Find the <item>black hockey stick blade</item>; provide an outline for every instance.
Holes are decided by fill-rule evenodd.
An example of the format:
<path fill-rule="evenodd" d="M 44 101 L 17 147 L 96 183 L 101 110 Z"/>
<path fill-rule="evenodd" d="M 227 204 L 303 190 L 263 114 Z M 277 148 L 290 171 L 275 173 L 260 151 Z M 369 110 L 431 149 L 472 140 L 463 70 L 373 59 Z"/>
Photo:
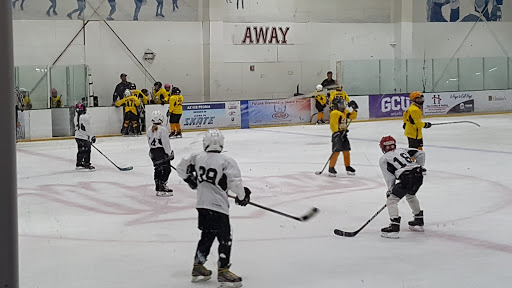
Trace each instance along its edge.
<path fill-rule="evenodd" d="M 128 171 L 133 170 L 133 166 L 124 167 L 120 167 L 116 165 L 119 170 L 122 171 Z"/>
<path fill-rule="evenodd" d="M 320 210 L 318 208 L 314 207 L 309 211 L 309 212 L 301 217 L 299 221 L 303 222 L 308 220 L 313 217 L 317 214 L 318 214 Z"/>
<path fill-rule="evenodd" d="M 374 219 L 387 207 L 387 204 L 385 204 L 361 227 L 357 230 L 352 232 L 349 232 L 343 231 L 339 229 L 335 229 L 334 232 L 335 235 L 346 237 L 354 237 L 361 231 Z"/>
<path fill-rule="evenodd" d="M 343 231 L 338 229 L 334 229 L 334 234 L 335 234 L 339 236 L 349 237 L 353 237 L 357 235 L 359 231 L 358 229 L 358 231 L 350 232 Z"/>

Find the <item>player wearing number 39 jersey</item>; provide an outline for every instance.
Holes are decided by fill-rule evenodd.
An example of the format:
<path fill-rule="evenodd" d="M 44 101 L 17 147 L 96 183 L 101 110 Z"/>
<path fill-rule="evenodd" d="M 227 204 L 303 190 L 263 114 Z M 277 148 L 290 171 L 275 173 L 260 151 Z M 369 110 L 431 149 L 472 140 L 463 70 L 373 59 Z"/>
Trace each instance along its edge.
<path fill-rule="evenodd" d="M 158 196 L 173 196 L 173 190 L 167 187 L 166 185 L 171 172 L 171 162 L 174 158 L 174 153 L 171 148 L 167 129 L 163 126 L 164 118 L 163 114 L 159 111 L 153 111 L 151 120 L 153 124 L 147 131 L 147 137 L 150 150 L 149 154 L 154 166 L 154 179 L 157 193 L 155 194 Z"/>
<path fill-rule="evenodd" d="M 215 129 L 207 132 L 203 139 L 203 146 L 204 152 L 196 153 L 181 161 L 177 167 L 177 171 L 180 177 L 184 179 L 192 189 L 197 189 L 197 198 L 196 207 L 198 211 L 198 227 L 202 232 L 196 251 L 192 276 L 192 282 L 204 281 L 210 279 L 212 272 L 204 267 L 204 266 L 215 238 L 219 241 L 218 253 L 219 257 L 218 266 L 218 281 L 225 287 L 241 287 L 242 279 L 229 270 L 232 238 L 230 226 L 229 215 L 228 191 L 232 191 L 236 196 L 235 203 L 242 206 L 246 206 L 250 200 L 251 191 L 242 184 L 241 172 L 235 160 L 221 153 L 224 145 L 224 138 L 220 131 Z"/>
<path fill-rule="evenodd" d="M 382 237 L 393 238 L 398 238 L 398 233 L 400 230 L 400 218 L 398 208 L 398 202 L 405 196 L 408 203 L 414 215 L 414 220 L 408 222 L 409 228 L 414 231 L 423 231 L 423 212 L 420 207 L 416 194 L 423 183 L 423 179 L 422 168 L 425 164 L 425 152 L 415 149 L 410 149 L 396 148 L 396 140 L 390 136 L 386 136 L 381 139 L 380 146 L 384 154 L 379 161 L 380 167 L 388 187 L 387 202 L 386 202 L 391 222 L 389 226 L 381 229 Z"/>

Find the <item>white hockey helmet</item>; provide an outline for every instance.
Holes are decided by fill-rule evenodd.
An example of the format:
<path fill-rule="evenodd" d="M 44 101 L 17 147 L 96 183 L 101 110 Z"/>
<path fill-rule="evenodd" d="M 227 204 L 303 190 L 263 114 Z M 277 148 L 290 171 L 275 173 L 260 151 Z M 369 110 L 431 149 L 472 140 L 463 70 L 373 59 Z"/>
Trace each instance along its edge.
<path fill-rule="evenodd" d="M 204 151 L 209 152 L 220 152 L 223 150 L 224 142 L 224 137 L 221 132 L 217 129 L 210 129 L 205 134 L 203 138 L 203 147 Z"/>
<path fill-rule="evenodd" d="M 316 86 L 316 91 L 322 91 L 323 90 L 323 86 L 319 84 L 319 85 Z"/>
<path fill-rule="evenodd" d="M 151 122 L 154 124 L 162 124 L 163 122 L 164 116 L 162 112 L 157 110 L 158 111 L 153 111 L 151 118 Z"/>
<path fill-rule="evenodd" d="M 124 96 L 127 97 L 131 96 L 131 91 L 128 89 L 127 88 L 124 92 Z"/>

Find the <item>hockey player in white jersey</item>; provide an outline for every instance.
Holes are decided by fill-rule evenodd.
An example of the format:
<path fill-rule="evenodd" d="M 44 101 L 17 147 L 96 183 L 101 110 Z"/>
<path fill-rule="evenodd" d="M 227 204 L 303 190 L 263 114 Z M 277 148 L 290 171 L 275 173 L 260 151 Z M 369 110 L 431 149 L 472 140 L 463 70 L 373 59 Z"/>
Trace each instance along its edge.
<path fill-rule="evenodd" d="M 419 150 L 410 148 L 408 149 L 396 148 L 396 140 L 391 136 L 384 136 L 380 142 L 380 147 L 384 154 L 379 160 L 380 167 L 388 187 L 387 198 L 387 207 L 391 222 L 389 226 L 381 229 L 382 237 L 393 238 L 398 238 L 398 234 L 400 230 L 400 222 L 401 218 L 399 215 L 398 202 L 405 196 L 408 203 L 414 215 L 414 219 L 408 222 L 410 230 L 423 232 L 424 221 L 423 220 L 423 212 L 420 207 L 416 194 L 423 182 L 422 167 L 425 163 L 425 153 Z"/>
<path fill-rule="evenodd" d="M 156 196 L 164 197 L 173 196 L 173 190 L 166 186 L 171 172 L 171 162 L 174 158 L 174 153 L 171 147 L 168 136 L 169 132 L 162 124 L 164 121 L 164 116 L 162 112 L 158 111 L 153 111 L 151 120 L 153 124 L 147 131 L 147 137 L 150 150 L 149 154 L 154 166 L 154 175 Z"/>
<path fill-rule="evenodd" d="M 192 282 L 206 281 L 211 278 L 212 271 L 207 269 L 204 265 L 210 252 L 211 247 L 216 237 L 219 243 L 218 252 L 219 257 L 218 264 L 218 281 L 222 287 L 242 287 L 242 278 L 230 271 L 230 258 L 232 238 L 229 217 L 228 191 L 232 191 L 236 196 L 235 203 L 242 206 L 246 206 L 250 200 L 251 191 L 243 186 L 239 167 L 234 159 L 221 153 L 224 145 L 224 138 L 220 131 L 216 129 L 207 131 L 203 139 L 203 146 L 204 152 L 196 153 L 181 161 L 177 167 L 178 175 L 186 181 L 192 189 L 197 189 L 197 199 L 196 206 L 198 213 L 198 227 L 202 232 L 196 251 L 192 273 Z"/>
<path fill-rule="evenodd" d="M 91 149 L 91 143 L 96 143 L 96 137 L 91 135 L 90 126 L 89 115 L 85 114 L 87 113 L 86 105 L 81 103 L 75 104 L 75 115 L 74 119 L 75 135 L 75 139 L 77 143 L 78 147 L 77 157 L 76 164 L 76 169 L 81 170 L 94 171 L 95 167 L 91 165 L 90 161 Z"/>

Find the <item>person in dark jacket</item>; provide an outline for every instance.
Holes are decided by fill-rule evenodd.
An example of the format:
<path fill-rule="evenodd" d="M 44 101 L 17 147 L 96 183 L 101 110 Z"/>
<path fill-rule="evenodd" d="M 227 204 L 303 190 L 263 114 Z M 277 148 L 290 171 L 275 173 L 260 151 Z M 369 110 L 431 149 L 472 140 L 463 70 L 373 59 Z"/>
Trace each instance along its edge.
<path fill-rule="evenodd" d="M 116 101 L 124 98 L 124 93 L 126 89 L 130 90 L 130 87 L 131 83 L 127 81 L 127 75 L 124 73 L 123 73 L 120 75 L 121 81 L 115 88 L 115 90 L 113 94 L 113 105 L 114 105 Z"/>

